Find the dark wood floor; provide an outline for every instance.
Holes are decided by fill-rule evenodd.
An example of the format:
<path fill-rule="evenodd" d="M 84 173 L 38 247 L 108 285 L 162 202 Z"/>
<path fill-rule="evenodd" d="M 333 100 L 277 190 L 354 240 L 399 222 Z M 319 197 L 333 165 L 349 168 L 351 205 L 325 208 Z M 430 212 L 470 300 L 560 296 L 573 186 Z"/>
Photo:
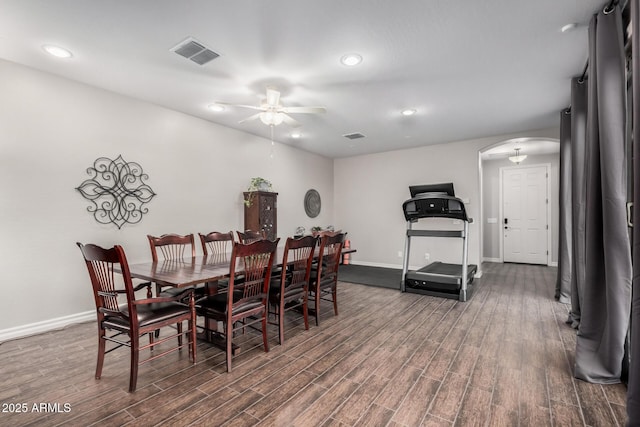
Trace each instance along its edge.
<path fill-rule="evenodd" d="M 223 352 L 200 343 L 197 366 L 190 365 L 186 354 L 171 354 L 141 367 L 137 392 L 128 394 L 128 353 L 125 348 L 107 355 L 102 380 L 95 380 L 96 328 L 94 323 L 76 325 L 42 335 L 6 342 L 0 346 L 0 425 L 23 426 L 153 425 L 298 426 L 448 426 L 452 425 L 505 426 L 613 426 L 625 423 L 625 388 L 621 385 L 598 386 L 573 379 L 572 375 L 576 332 L 564 324 L 568 307 L 554 301 L 555 268 L 486 263 L 483 278 L 477 282 L 475 295 L 468 303 L 346 283 L 339 283 L 340 316 L 324 311 L 320 327 L 305 331 L 297 320 L 290 320 L 285 346 L 278 346 L 275 327 L 271 331 L 271 352 L 263 353 L 258 335 L 246 333 L 241 355 L 234 359 L 234 372 L 226 374 Z M 59 412 L 35 412 L 41 403 L 59 405 Z M 26 404 L 27 413 L 7 413 L 12 404 Z"/>

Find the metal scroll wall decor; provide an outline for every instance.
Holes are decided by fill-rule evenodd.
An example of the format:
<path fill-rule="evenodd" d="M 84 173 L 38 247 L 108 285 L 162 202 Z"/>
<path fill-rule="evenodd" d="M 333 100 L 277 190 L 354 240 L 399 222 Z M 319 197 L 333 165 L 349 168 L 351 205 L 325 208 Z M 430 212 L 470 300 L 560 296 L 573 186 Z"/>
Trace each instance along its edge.
<path fill-rule="evenodd" d="M 92 167 L 87 168 L 87 173 L 92 178 L 85 180 L 77 189 L 83 197 L 93 203 L 86 209 L 93 214 L 96 221 L 102 224 L 114 223 L 119 229 L 125 224 L 135 224 L 140 222 L 143 214 L 148 213 L 148 208 L 144 207 L 156 194 L 144 181 L 148 179 L 148 175 L 144 173 L 141 166 L 134 162 L 126 162 L 120 154 L 115 160 L 104 157 L 97 158 Z"/>

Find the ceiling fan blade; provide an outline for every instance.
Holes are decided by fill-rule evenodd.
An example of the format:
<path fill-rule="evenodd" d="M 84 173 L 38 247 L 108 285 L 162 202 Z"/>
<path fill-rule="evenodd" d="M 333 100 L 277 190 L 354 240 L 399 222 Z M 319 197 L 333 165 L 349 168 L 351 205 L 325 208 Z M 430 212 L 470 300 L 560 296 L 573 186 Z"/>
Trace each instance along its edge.
<path fill-rule="evenodd" d="M 283 113 L 279 113 L 283 115 L 283 122 L 289 126 L 294 128 L 302 126 L 301 125 L 301 123 L 289 116 Z"/>
<path fill-rule="evenodd" d="M 264 111 L 264 108 L 260 106 L 249 105 L 235 104 L 221 102 L 217 102 L 214 104 L 220 105 L 234 107 L 248 108 L 251 109 Z"/>
<path fill-rule="evenodd" d="M 279 110 L 282 112 L 287 113 L 301 113 L 314 114 L 325 113 L 327 108 L 323 107 L 315 106 L 317 107 L 285 107 Z"/>
<path fill-rule="evenodd" d="M 254 120 L 259 118 L 261 113 L 257 113 L 244 119 L 238 122 L 238 123 L 242 123 L 248 121 Z"/>
<path fill-rule="evenodd" d="M 269 106 L 275 106 L 279 105 L 280 92 L 276 90 L 271 88 L 267 88 L 267 101 L 266 101 Z"/>

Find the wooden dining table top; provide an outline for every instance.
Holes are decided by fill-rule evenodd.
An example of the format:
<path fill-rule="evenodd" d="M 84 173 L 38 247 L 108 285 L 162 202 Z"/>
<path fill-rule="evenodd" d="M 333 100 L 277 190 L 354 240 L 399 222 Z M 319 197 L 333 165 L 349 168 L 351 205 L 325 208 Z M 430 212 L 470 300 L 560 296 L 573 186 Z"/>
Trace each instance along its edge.
<path fill-rule="evenodd" d="M 151 261 L 147 262 L 130 264 L 129 268 L 131 277 L 157 283 L 163 286 L 171 286 L 179 288 L 189 287 L 208 282 L 215 282 L 221 279 L 229 277 L 231 253 L 221 255 L 216 255 L 188 257 L 179 259 Z M 281 266 L 284 253 L 284 247 L 278 247 L 275 255 L 276 265 Z M 236 271 L 243 271 L 242 261 L 240 258 L 236 267 Z M 342 254 L 355 252 L 357 250 L 350 248 L 343 248 Z M 317 248 L 315 256 L 319 255 Z"/>
<path fill-rule="evenodd" d="M 186 258 L 169 260 L 162 260 L 131 264 L 129 266 L 131 277 L 153 282 L 165 286 L 171 286 L 180 288 L 193 286 L 208 282 L 213 282 L 229 276 L 230 272 L 230 258 L 222 259 L 212 256 L 198 256 Z"/>

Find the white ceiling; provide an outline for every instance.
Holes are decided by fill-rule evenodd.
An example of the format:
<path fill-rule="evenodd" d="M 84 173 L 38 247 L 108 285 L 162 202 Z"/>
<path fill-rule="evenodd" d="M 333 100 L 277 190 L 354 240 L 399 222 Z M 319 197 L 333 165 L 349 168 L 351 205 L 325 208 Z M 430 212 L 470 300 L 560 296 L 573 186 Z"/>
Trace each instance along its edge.
<path fill-rule="evenodd" d="M 269 128 L 258 121 L 237 123 L 256 112 L 250 109 L 228 108 L 223 113 L 212 113 L 206 106 L 217 101 L 258 106 L 268 84 L 279 88 L 283 106 L 326 106 L 326 115 L 294 115 L 302 123 L 300 140 L 290 138 L 291 129 L 284 124 L 274 128 L 274 140 L 334 158 L 558 126 L 560 109 L 569 106 L 570 78 L 581 74 L 587 57 L 587 25 L 591 15 L 608 2 L 600 0 L 339 0 L 308 1 L 292 0 L 122 0 L 100 1 L 74 0 L 0 0 L 0 57 L 270 139 Z M 169 50 L 187 37 L 194 37 L 221 56 L 202 67 Z M 71 49 L 74 58 L 62 60 L 46 55 L 40 46 L 49 43 Z M 350 69 L 339 62 L 341 55 L 357 51 L 364 59 L 360 65 Z M 560 27 L 570 23 L 581 24 L 576 30 L 561 34 Z M 418 114 L 404 118 L 399 112 L 405 108 L 416 108 Z M 367 138 L 348 140 L 342 134 L 362 132 Z"/>

